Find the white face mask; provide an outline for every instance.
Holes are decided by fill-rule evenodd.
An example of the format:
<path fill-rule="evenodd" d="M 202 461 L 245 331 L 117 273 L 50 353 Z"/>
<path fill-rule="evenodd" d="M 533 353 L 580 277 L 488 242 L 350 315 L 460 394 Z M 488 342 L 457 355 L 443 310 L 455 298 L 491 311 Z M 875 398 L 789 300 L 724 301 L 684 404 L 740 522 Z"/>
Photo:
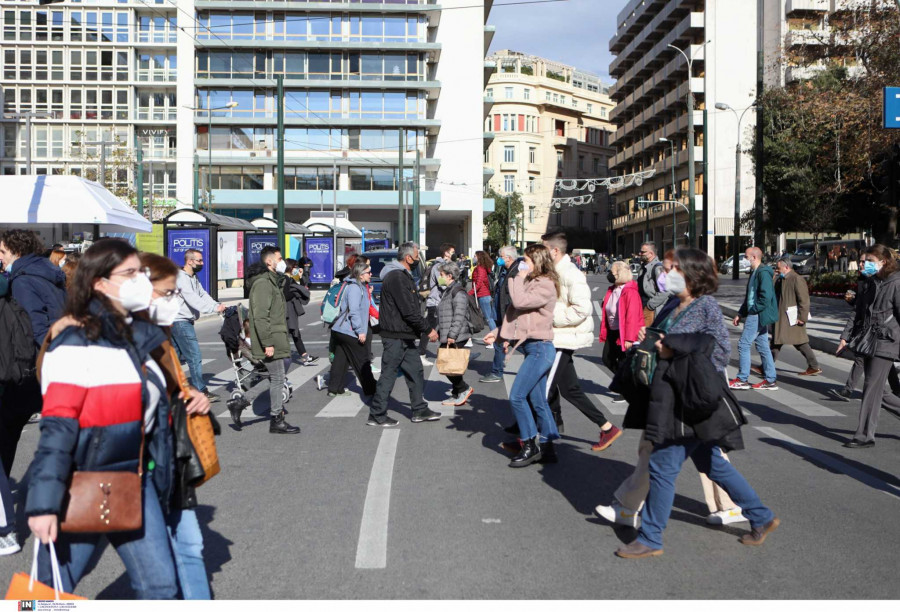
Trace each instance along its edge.
<path fill-rule="evenodd" d="M 67 262 L 67 260 L 65 259 L 61 259 L 63 260 L 60 260 L 59 264 L 58 264 L 60 268 L 63 268 Z"/>
<path fill-rule="evenodd" d="M 275 271 L 280 274 L 284 274 L 286 270 L 286 263 L 282 260 L 277 263 L 275 267 Z"/>
<path fill-rule="evenodd" d="M 151 319 L 156 325 L 165 327 L 173 325 L 180 306 L 179 300 L 166 298 L 162 298 L 156 298 L 152 300 L 149 306 L 148 313 Z"/>
<path fill-rule="evenodd" d="M 674 295 L 681 295 L 686 289 L 686 283 L 683 275 L 671 269 L 666 275 L 666 290 Z"/>
<path fill-rule="evenodd" d="M 109 279 L 105 279 L 119 288 L 119 298 L 106 294 L 108 298 L 119 302 L 128 312 L 135 312 L 146 310 L 149 306 L 151 302 L 153 287 L 149 279 L 145 274 L 140 273 L 135 276 L 121 283 L 117 283 Z"/>
<path fill-rule="evenodd" d="M 300 273 L 300 269 L 298 268 L 293 268 L 292 271 L 292 276 L 298 276 Z"/>

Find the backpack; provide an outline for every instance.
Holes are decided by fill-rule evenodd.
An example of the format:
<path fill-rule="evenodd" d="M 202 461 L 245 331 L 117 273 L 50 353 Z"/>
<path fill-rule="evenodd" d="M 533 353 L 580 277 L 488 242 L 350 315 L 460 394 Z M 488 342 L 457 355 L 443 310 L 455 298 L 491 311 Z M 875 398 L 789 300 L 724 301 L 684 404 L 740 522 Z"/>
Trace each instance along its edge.
<path fill-rule="evenodd" d="M 0 383 L 7 384 L 19 384 L 25 379 L 35 375 L 36 361 L 37 354 L 30 317 L 27 312 L 12 297 L 0 298 L 0 338 L 7 340 L 0 345 Z"/>
<path fill-rule="evenodd" d="M 433 260 L 427 267 L 424 274 L 419 278 L 418 283 L 417 291 L 421 299 L 427 299 L 429 296 L 431 291 L 436 285 L 432 284 L 432 275 L 433 269 L 437 262 Z"/>
<path fill-rule="evenodd" d="M 474 295 L 466 294 L 468 306 L 467 319 L 470 334 L 476 334 L 484 330 L 487 325 L 486 320 Z M 456 291 L 450 296 L 452 300 L 460 292 L 465 290 L 459 286 Z"/>
<path fill-rule="evenodd" d="M 341 300 L 347 283 L 341 282 L 329 288 L 320 307 L 321 318 L 327 325 L 332 326 L 340 314 L 340 310 Z"/>

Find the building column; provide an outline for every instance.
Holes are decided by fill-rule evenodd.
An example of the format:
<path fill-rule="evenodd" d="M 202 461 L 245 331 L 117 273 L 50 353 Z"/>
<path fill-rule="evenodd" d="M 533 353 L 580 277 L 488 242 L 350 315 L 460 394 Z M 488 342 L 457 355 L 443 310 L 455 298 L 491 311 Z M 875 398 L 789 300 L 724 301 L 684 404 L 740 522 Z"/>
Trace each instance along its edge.
<path fill-rule="evenodd" d="M 192 208 L 195 187 L 194 183 L 193 160 L 197 152 L 196 141 L 196 131 L 194 123 L 194 111 L 183 107 L 188 106 L 195 106 L 194 83 L 195 49 L 195 39 L 188 33 L 194 33 L 196 25 L 192 17 L 194 13 L 194 5 L 192 0 L 177 0 L 177 4 L 180 9 L 177 14 L 176 51 L 180 68 L 177 74 L 176 87 L 176 102 L 178 106 L 176 117 L 176 173 L 178 178 L 176 188 L 177 208 Z"/>

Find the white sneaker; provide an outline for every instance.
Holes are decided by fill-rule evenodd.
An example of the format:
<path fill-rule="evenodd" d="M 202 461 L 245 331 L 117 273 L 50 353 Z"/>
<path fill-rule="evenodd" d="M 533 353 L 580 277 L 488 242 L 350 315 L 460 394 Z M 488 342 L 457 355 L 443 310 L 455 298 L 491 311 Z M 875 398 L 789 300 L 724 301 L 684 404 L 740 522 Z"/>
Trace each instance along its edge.
<path fill-rule="evenodd" d="M 736 506 L 735 507 L 709 514 L 706 519 L 706 523 L 713 525 L 725 525 L 733 523 L 742 522 L 748 520 L 742 516 L 742 509 Z"/>
<path fill-rule="evenodd" d="M 320 391 L 323 389 L 324 385 L 324 376 L 320 374 L 315 377 L 316 382 L 317 390 Z"/>
<path fill-rule="evenodd" d="M 371 371 L 374 373 L 380 373 L 381 371 L 381 367 L 377 365 L 373 364 L 371 366 Z"/>
<path fill-rule="evenodd" d="M 598 505 L 595 509 L 595 513 L 600 517 L 612 523 L 631 527 L 637 529 L 640 527 L 641 521 L 639 513 L 633 510 L 624 507 L 619 502 L 614 500 L 610 506 Z"/>
<path fill-rule="evenodd" d="M 21 548 L 17 540 L 15 532 L 12 532 L 5 536 L 0 536 L 0 556 L 11 555 L 19 552 Z"/>
<path fill-rule="evenodd" d="M 426 356 L 421 356 L 421 362 L 423 366 L 430 366 L 434 365 L 434 363 L 428 360 Z"/>

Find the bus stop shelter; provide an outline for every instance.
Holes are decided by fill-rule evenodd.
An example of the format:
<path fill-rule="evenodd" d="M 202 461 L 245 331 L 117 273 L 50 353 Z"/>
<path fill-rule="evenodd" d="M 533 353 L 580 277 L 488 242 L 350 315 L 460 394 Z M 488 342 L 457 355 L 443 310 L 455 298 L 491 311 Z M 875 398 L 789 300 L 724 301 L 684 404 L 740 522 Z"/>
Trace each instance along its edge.
<path fill-rule="evenodd" d="M 285 238 L 285 244 L 279 246 L 277 233 L 278 225 L 275 219 L 268 217 L 259 217 L 249 221 L 255 228 L 254 232 L 245 233 L 244 277 L 246 280 L 249 267 L 259 262 L 261 250 L 267 246 L 274 246 L 280 248 L 285 259 L 289 258 L 294 251 L 299 251 L 302 255 L 302 237 L 312 232 L 303 225 L 289 222 L 284 222 Z M 244 289 L 244 297 L 249 298 L 249 288 L 245 282 Z M 292 251 L 292 245 L 298 245 Z"/>

